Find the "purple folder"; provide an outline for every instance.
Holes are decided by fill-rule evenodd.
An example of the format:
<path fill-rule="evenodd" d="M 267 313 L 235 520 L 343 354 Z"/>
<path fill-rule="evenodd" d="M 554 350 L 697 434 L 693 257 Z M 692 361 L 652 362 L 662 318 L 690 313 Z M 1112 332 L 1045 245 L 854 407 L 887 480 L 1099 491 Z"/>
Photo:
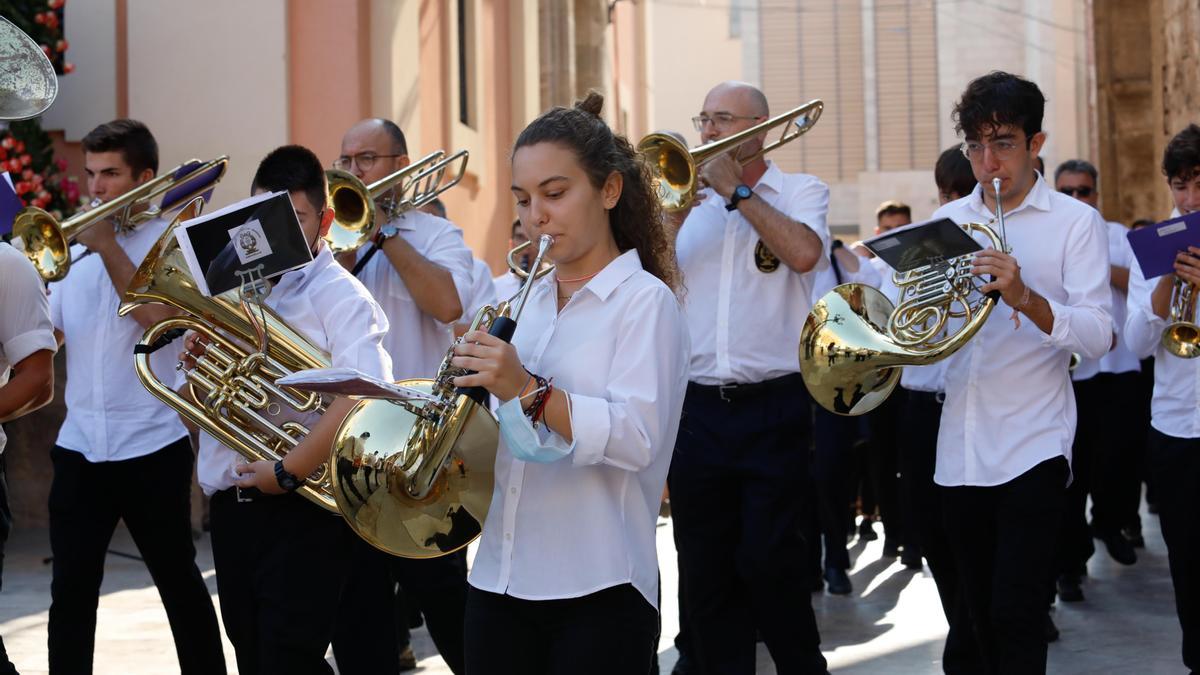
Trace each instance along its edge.
<path fill-rule="evenodd" d="M 1127 237 L 1145 278 L 1151 279 L 1174 272 L 1174 262 L 1178 253 L 1186 250 L 1190 246 L 1200 247 L 1200 212 L 1195 212 L 1188 215 L 1169 219 L 1155 225 L 1128 232 Z"/>
<path fill-rule="evenodd" d="M 222 171 L 222 167 L 214 166 L 199 175 L 180 185 L 175 186 L 165 193 L 161 201 L 160 206 L 163 212 L 168 212 L 183 206 L 186 197 L 202 187 L 211 184 Z M 175 172 L 176 179 L 183 177 L 200 166 L 202 162 L 190 162 Z M 207 204 L 211 198 L 215 185 L 201 194 Z"/>
<path fill-rule="evenodd" d="M 12 232 L 15 217 L 24 206 L 7 177 L 0 177 L 0 238 Z"/>

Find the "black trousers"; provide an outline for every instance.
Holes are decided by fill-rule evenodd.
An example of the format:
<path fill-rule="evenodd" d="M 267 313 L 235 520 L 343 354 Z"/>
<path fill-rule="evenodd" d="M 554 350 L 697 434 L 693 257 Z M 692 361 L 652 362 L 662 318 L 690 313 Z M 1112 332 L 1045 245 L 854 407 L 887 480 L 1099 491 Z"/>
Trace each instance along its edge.
<path fill-rule="evenodd" d="M 647 675 L 656 656 L 655 638 L 658 632 L 658 613 L 631 584 L 622 584 L 577 598 L 550 600 L 525 600 L 470 588 L 468 592 L 466 619 L 466 672 L 470 675 Z"/>
<path fill-rule="evenodd" d="M 196 563 L 190 517 L 191 484 L 194 456 L 187 436 L 153 453 L 130 460 L 90 463 L 80 453 L 59 447 L 50 450 L 54 470 L 49 499 L 50 537 L 53 562 L 48 632 L 49 666 L 51 673 L 91 673 L 93 659 L 97 606 L 107 550 L 119 519 L 125 523 L 157 587 L 171 628 L 182 673 L 225 673 L 225 669 L 218 625 L 210 596 Z"/>
<path fill-rule="evenodd" d="M 401 644 L 396 635 L 406 630 L 406 616 L 398 617 L 396 611 L 396 584 L 402 589 L 406 602 L 415 604 L 424 616 L 430 635 L 443 659 L 456 675 L 464 673 L 464 629 L 467 595 L 465 550 L 441 557 L 425 559 L 406 559 L 393 556 L 376 549 L 357 536 L 352 535 L 350 571 L 338 609 L 338 618 L 333 639 L 333 649 L 341 675 L 396 673 L 399 668 L 398 657 Z"/>
<path fill-rule="evenodd" d="M 1064 495 L 1064 507 L 1059 527 L 1056 554 L 1056 574 L 1082 576 L 1086 574 L 1086 564 L 1095 551 L 1086 511 L 1087 498 L 1097 483 L 1097 466 L 1107 451 L 1108 440 L 1105 436 L 1104 419 L 1104 383 L 1098 376 L 1085 380 L 1072 382 L 1077 410 L 1076 433 L 1072 444 L 1071 473 L 1073 478 Z M 1049 587 L 1049 599 L 1053 601 L 1054 589 L 1052 580 Z M 1102 502 L 1106 496 L 1096 494 L 1095 501 Z"/>
<path fill-rule="evenodd" d="M 1114 531 L 1126 528 L 1137 533 L 1141 532 L 1139 511 L 1147 441 L 1149 430 L 1150 401 L 1152 392 L 1152 380 L 1149 388 L 1146 387 L 1143 374 L 1138 372 L 1102 375 L 1107 390 L 1106 413 L 1111 440 L 1112 451 L 1107 460 L 1106 477 L 1107 502 L 1095 505 L 1093 509 L 1093 523 L 1102 529 Z"/>
<path fill-rule="evenodd" d="M 352 535 L 341 517 L 327 511 L 296 494 L 264 496 L 255 492 L 230 489 L 215 493 L 210 500 L 211 537 L 222 619 L 228 636 L 235 650 L 239 673 L 246 675 L 285 674 L 289 675 L 332 674 L 324 656 L 333 635 L 337 606 L 346 572 L 346 556 Z"/>
<path fill-rule="evenodd" d="M 1046 588 L 1054 572 L 1054 546 L 1063 505 L 1064 488 L 1068 477 L 1068 463 L 1062 456 L 1042 462 L 1009 482 L 990 487 L 942 487 L 948 534 L 986 669 L 979 672 L 1001 674 L 1045 673 L 1047 649 L 1043 634 Z"/>
<path fill-rule="evenodd" d="M 11 532 L 12 516 L 8 499 L 8 491 L 6 479 L 5 455 L 0 451 L 0 589 L 2 589 L 2 579 L 4 552 L 5 544 Z M 0 675 L 16 675 L 17 671 L 9 659 L 3 643 L 0 637 Z"/>
<path fill-rule="evenodd" d="M 897 388 L 885 402 L 866 416 L 869 438 L 862 461 L 860 473 L 862 483 L 861 494 L 861 503 L 864 516 L 871 516 L 878 509 L 879 519 L 883 526 L 885 539 L 899 546 L 903 540 L 903 520 L 899 500 L 898 432 L 901 414 L 904 408 L 905 389 Z"/>
<path fill-rule="evenodd" d="M 1148 478 L 1153 488 L 1159 508 L 1160 525 L 1167 548 L 1170 571 L 1173 583 L 1178 615 L 1183 635 L 1182 660 L 1192 672 L 1200 672 L 1200 521 L 1196 513 L 1196 500 L 1200 490 L 1200 439 L 1186 439 L 1171 437 L 1151 428 L 1147 460 Z"/>
<path fill-rule="evenodd" d="M 906 526 L 904 530 L 904 544 L 906 551 L 918 551 L 926 559 L 934 580 L 949 628 L 943 655 L 943 671 L 948 674 L 972 674 L 982 671 L 980 655 L 966 600 L 961 590 L 961 580 L 955 563 L 946 528 L 941 489 L 934 482 L 938 433 L 942 408 L 942 395 L 906 389 L 903 412 L 900 421 L 901 479 L 901 500 Z"/>
<path fill-rule="evenodd" d="M 859 439 L 861 418 L 837 415 L 813 404 L 813 447 L 810 469 L 810 506 L 807 510 L 805 537 L 808 544 L 809 569 L 814 570 L 819 578 L 822 568 L 821 554 L 824 550 L 823 568 L 847 570 L 850 566 L 847 548 L 847 536 L 849 532 L 848 510 L 853 490 L 854 455 L 856 443 Z"/>
<path fill-rule="evenodd" d="M 804 569 L 805 547 L 801 533 L 810 428 L 810 399 L 798 374 L 730 392 L 689 383 L 669 479 L 675 540 L 679 556 L 688 643 L 701 673 L 736 675 L 755 672 L 755 629 L 768 647 L 779 674 L 826 672 Z"/>

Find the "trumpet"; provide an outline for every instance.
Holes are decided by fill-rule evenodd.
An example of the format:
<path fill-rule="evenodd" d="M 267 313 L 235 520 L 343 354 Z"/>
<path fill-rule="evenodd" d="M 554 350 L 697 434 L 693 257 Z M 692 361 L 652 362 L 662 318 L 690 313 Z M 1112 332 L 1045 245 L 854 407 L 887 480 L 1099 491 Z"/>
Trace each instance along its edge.
<path fill-rule="evenodd" d="M 1161 344 L 1169 353 L 1177 357 L 1190 359 L 1200 356 L 1200 327 L 1196 323 L 1197 286 L 1176 277 L 1173 285 L 1169 316 L 1170 322 L 1165 328 L 1161 337 Z"/>
<path fill-rule="evenodd" d="M 13 245 L 24 253 L 45 282 L 59 281 L 66 276 L 71 265 L 70 245 L 79 234 L 99 223 L 112 218 L 118 229 L 130 228 L 175 209 L 208 191 L 223 178 L 228 162 L 228 156 L 224 155 L 204 164 L 194 158 L 108 202 L 93 200 L 91 209 L 75 215 L 59 223 L 48 212 L 36 207 L 27 207 L 18 213 L 13 224 Z M 136 213 L 132 211 L 133 207 L 152 203 L 158 196 L 163 196 L 163 203 Z"/>
<path fill-rule="evenodd" d="M 464 176 L 469 157 L 468 151 L 462 150 L 449 156 L 439 150 L 367 186 L 350 172 L 338 169 L 326 170 L 328 202 L 334 213 L 334 222 L 324 239 L 334 254 L 356 250 L 368 242 L 378 217 L 376 201 L 381 201 L 386 222 L 414 209 L 420 208 L 459 183 Z M 389 200 L 380 199 L 386 192 L 395 190 Z M 446 180 L 447 171 L 451 171 L 450 180 Z"/>
<path fill-rule="evenodd" d="M 649 165 L 657 183 L 660 201 L 667 212 L 677 212 L 688 208 L 692 203 L 699 188 L 699 168 L 717 156 L 735 149 L 751 139 L 777 127 L 783 126 L 781 137 L 747 157 L 734 157 L 743 166 L 796 139 L 808 132 L 818 121 L 823 110 L 823 101 L 815 99 L 732 136 L 692 149 L 688 148 L 671 134 L 659 132 L 649 134 L 639 141 L 638 150 Z"/>

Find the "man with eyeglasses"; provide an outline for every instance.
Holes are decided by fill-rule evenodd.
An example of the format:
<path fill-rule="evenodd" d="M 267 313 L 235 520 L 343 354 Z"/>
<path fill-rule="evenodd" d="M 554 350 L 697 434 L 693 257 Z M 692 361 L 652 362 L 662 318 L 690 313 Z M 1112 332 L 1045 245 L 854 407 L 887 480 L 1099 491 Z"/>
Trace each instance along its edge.
<path fill-rule="evenodd" d="M 732 156 L 747 157 L 761 149 L 765 133 L 706 163 L 699 172 L 706 187 L 690 212 L 674 219 L 679 266 L 689 286 L 683 301 L 693 343 L 683 417 L 668 479 L 680 569 L 681 602 L 690 672 L 736 675 L 755 673 L 755 634 L 757 628 L 780 673 L 826 673 L 808 584 L 801 570 L 805 549 L 800 530 L 809 464 L 810 398 L 799 374 L 796 346 L 810 307 L 816 272 L 829 266 L 830 238 L 826 224 L 829 188 L 813 176 L 783 173 L 773 162 L 760 158 L 743 165 Z M 726 138 L 768 119 L 768 102 L 761 91 L 745 83 L 725 82 L 710 90 L 695 121 L 704 143 Z"/>
<path fill-rule="evenodd" d="M 385 194 L 376 199 L 378 222 L 370 243 L 341 260 L 365 285 L 385 311 L 391 327 L 382 344 L 393 360 L 393 372 L 397 378 L 432 378 L 452 341 L 450 326 L 462 316 L 471 299 L 473 257 L 459 228 L 446 219 L 415 209 L 389 220 L 385 206 L 393 195 Z M 397 672 L 399 657 L 405 666 L 415 666 L 411 650 L 397 643 L 396 622 L 407 618 L 394 616 L 394 583 L 402 585 L 407 601 L 415 603 L 424 616 L 439 653 L 455 673 L 463 672 L 463 620 L 466 596 L 465 553 L 421 560 L 398 558 L 378 551 L 354 536 L 354 570 L 342 597 L 333 649 L 342 674 Z M 367 186 L 410 164 L 405 134 L 390 120 L 374 118 L 358 122 L 345 133 L 335 167 L 351 172 Z"/>
<path fill-rule="evenodd" d="M 934 481 L 942 487 L 948 535 L 986 673 L 1045 673 L 1046 663 L 1046 595 L 1055 568 L 1054 552 L 1065 489 L 1070 479 L 1070 459 L 1076 412 L 1067 369 L 1071 352 L 1098 359 L 1110 349 L 1112 330 L 1107 229 L 1097 210 L 1053 190 L 1037 173 L 1034 162 L 1047 137 L 1041 127 L 1046 99 L 1035 83 L 998 70 L 971 81 L 954 109 L 955 129 L 965 137 L 963 148 L 978 184 L 970 195 L 940 207 L 932 217 L 947 217 L 959 223 L 982 222 L 1005 234 L 1008 253 L 988 247 L 976 255 L 972 268 L 983 293 L 997 291 L 999 302 L 979 332 L 945 362 L 945 398 L 938 434 Z M 1006 227 L 1001 230 L 992 180 L 999 179 Z"/>
<path fill-rule="evenodd" d="M 1084 600 L 1080 583 L 1086 572 L 1086 563 L 1094 551 L 1093 537 L 1102 541 L 1113 559 L 1126 566 L 1136 562 L 1136 552 L 1121 533 L 1121 528 L 1136 516 L 1136 501 L 1133 506 L 1134 516 L 1130 518 L 1127 494 L 1137 488 L 1135 458 L 1148 430 L 1133 423 L 1129 413 L 1150 405 L 1138 388 L 1140 366 L 1137 358 L 1125 345 L 1118 334 L 1114 335 L 1114 347 L 1099 359 L 1083 359 L 1071 374 L 1078 412 L 1078 422 L 1072 449 L 1072 472 L 1075 478 L 1067 492 L 1067 500 L 1059 535 L 1057 593 L 1060 601 L 1075 602 Z M 1124 322 L 1129 269 L 1133 256 L 1126 237 L 1128 229 L 1119 223 L 1109 222 L 1106 229 L 1110 260 L 1110 288 L 1116 333 Z M 1061 163 L 1054 172 L 1054 185 L 1057 190 L 1094 208 L 1098 207 L 1097 170 L 1089 161 L 1074 159 Z M 1087 497 L 1090 492 L 1093 502 L 1090 533 L 1086 510 Z"/>

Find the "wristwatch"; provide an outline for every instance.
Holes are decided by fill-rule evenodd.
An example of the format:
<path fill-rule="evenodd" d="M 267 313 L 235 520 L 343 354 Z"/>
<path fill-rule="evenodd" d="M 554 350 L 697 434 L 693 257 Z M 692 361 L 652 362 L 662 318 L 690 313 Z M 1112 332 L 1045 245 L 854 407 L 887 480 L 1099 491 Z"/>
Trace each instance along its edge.
<path fill-rule="evenodd" d="M 732 211 L 736 210 L 738 205 L 742 200 L 750 198 L 754 193 L 747 185 L 741 184 L 735 188 L 730 201 L 725 207 L 727 211 Z"/>
<path fill-rule="evenodd" d="M 387 240 L 397 235 L 400 229 L 394 224 L 386 224 L 381 226 L 375 237 L 375 245 L 382 245 Z"/>
<path fill-rule="evenodd" d="M 281 459 L 274 464 L 274 472 L 277 482 L 281 488 L 287 492 L 293 492 L 303 485 L 303 481 L 287 471 L 284 467 Z"/>

